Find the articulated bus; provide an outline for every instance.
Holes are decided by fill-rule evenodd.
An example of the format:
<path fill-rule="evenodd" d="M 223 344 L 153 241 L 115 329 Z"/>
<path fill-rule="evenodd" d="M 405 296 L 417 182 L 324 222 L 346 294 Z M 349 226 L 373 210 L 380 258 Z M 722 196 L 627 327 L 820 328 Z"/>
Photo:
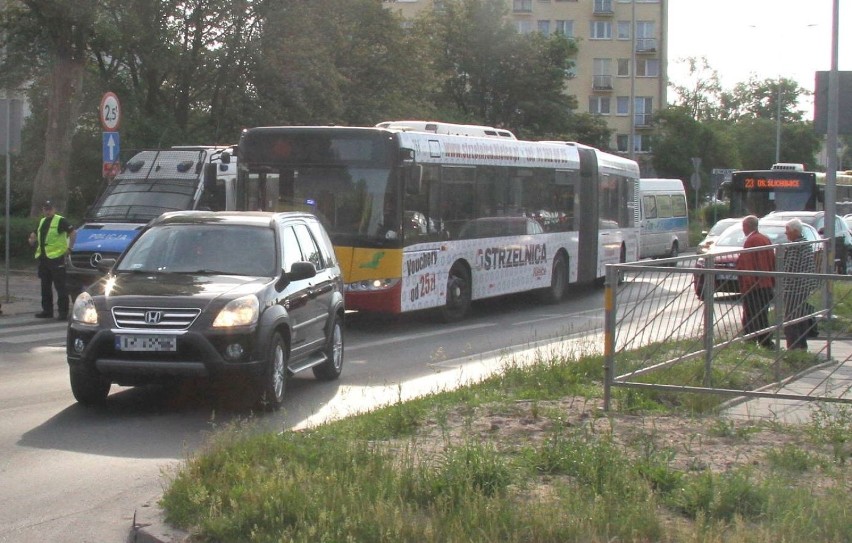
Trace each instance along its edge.
<path fill-rule="evenodd" d="M 637 259 L 638 250 L 635 197 L 639 174 L 637 163 L 577 144 L 535 142 L 368 127 L 261 127 L 243 130 L 238 147 L 238 184 L 248 209 L 275 210 L 307 209 L 319 216 L 331 236 L 345 279 L 347 309 L 395 314 L 427 309 L 437 309 L 445 321 L 459 320 L 467 314 L 472 300 L 533 290 L 551 304 L 562 300 L 569 282 L 602 282 L 606 265 Z"/>
<path fill-rule="evenodd" d="M 730 203 L 731 217 L 738 217 L 751 214 L 761 217 L 773 211 L 824 211 L 826 174 L 818 172 L 778 169 L 769 170 L 753 171 L 738 171 L 733 173 L 731 181 L 727 186 Z M 852 212 L 852 172 L 836 172 L 836 202 L 838 215 Z"/>

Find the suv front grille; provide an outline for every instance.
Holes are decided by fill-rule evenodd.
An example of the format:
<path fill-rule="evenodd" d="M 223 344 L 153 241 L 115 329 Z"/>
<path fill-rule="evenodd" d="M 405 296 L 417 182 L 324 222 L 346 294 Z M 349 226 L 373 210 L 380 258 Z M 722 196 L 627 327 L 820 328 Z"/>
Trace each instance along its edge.
<path fill-rule="evenodd" d="M 157 330 L 185 330 L 189 328 L 200 313 L 201 309 L 185 308 L 147 308 L 125 307 L 113 307 L 112 314 L 118 328 L 148 329 Z"/>

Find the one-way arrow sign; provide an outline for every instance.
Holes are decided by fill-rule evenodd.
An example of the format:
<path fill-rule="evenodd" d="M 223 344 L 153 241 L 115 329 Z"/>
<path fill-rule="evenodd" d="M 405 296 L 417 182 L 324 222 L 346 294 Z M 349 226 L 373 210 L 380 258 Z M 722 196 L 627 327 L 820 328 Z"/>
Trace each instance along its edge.
<path fill-rule="evenodd" d="M 118 161 L 120 150 L 120 137 L 118 132 L 102 132 L 103 154 L 103 163 L 110 163 Z"/>

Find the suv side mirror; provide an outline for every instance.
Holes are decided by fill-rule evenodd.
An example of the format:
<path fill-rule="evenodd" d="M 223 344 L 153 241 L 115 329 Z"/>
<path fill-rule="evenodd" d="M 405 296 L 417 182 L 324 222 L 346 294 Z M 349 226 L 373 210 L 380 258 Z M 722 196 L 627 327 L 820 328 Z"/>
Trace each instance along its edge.
<path fill-rule="evenodd" d="M 316 268 L 311 262 L 301 261 L 292 264 L 290 272 L 286 272 L 282 269 L 281 275 L 275 285 L 276 290 L 280 291 L 287 287 L 292 282 L 311 278 L 316 276 Z"/>

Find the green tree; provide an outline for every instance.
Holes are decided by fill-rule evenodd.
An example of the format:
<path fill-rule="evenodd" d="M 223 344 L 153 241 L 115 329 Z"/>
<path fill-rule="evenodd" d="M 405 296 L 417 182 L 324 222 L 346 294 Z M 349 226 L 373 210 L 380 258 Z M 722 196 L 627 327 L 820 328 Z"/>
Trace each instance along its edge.
<path fill-rule="evenodd" d="M 778 119 L 779 111 L 782 123 L 803 121 L 804 113 L 798 106 L 800 98 L 811 96 L 810 92 L 798 85 L 794 80 L 786 78 L 759 80 L 752 75 L 748 81 L 737 83 L 731 91 L 722 92 L 719 111 L 722 118 L 736 121 L 745 118 Z"/>
<path fill-rule="evenodd" d="M 680 85 L 672 84 L 672 88 L 675 93 L 675 98 L 672 102 L 672 105 L 684 107 L 695 120 L 705 120 L 714 119 L 718 117 L 722 91 L 721 85 L 717 71 L 711 68 L 708 63 L 706 57 L 688 57 L 679 61 L 688 65 L 688 84 Z"/>
<path fill-rule="evenodd" d="M 22 0 L 16 3 L 7 3 L 3 16 L 3 26 L 7 56 L 0 71 L 9 72 L 3 83 L 10 86 L 18 86 L 27 80 L 35 81 L 32 86 L 42 91 L 41 99 L 32 101 L 44 111 L 41 154 L 43 158 L 32 179 L 32 191 L 30 215 L 37 216 L 40 212 L 40 202 L 48 198 L 54 199 L 62 210 L 67 200 L 73 135 L 79 113 L 89 46 L 94 31 L 99 4 L 98 0 L 67 0 L 62 2 L 47 0 Z"/>
<path fill-rule="evenodd" d="M 732 140 L 726 133 L 726 126 L 720 123 L 698 121 L 692 116 L 693 110 L 686 106 L 672 106 L 659 112 L 655 119 L 656 131 L 653 143 L 654 152 L 652 161 L 655 171 L 662 177 L 678 178 L 686 182 L 690 203 L 695 202 L 695 194 L 689 182 L 693 172 L 692 157 L 701 157 L 699 197 L 714 192 L 716 188 L 710 185 L 711 178 L 710 174 L 713 168 L 737 168 L 739 160 L 735 145 Z"/>
<path fill-rule="evenodd" d="M 576 108 L 576 99 L 565 91 L 577 49 L 575 42 L 558 33 L 548 36 L 537 33 L 522 35 L 504 18 L 507 9 L 504 2 L 493 0 L 449 0 L 442 3 L 441 8 L 426 12 L 417 22 L 416 29 L 428 41 L 438 79 L 438 91 L 434 98 L 438 111 L 451 112 L 452 120 L 510 127 L 520 134 L 567 133 L 571 131 L 572 110 Z"/>

